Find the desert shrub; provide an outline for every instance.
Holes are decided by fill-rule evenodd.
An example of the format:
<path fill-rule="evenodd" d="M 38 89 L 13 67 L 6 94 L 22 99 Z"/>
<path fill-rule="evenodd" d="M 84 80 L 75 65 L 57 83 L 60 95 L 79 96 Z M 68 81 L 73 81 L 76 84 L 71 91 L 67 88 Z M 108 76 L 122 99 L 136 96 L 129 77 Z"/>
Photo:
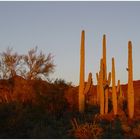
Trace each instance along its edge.
<path fill-rule="evenodd" d="M 117 117 L 114 119 L 113 129 L 111 130 L 115 133 L 113 133 L 113 138 L 123 138 L 122 128 L 120 119 Z"/>
<path fill-rule="evenodd" d="M 85 112 L 85 113 L 89 113 L 95 115 L 99 113 L 100 111 L 100 107 L 97 105 L 88 105 L 90 104 L 86 105 Z"/>
<path fill-rule="evenodd" d="M 110 120 L 104 120 L 106 119 L 101 120 L 100 124 L 103 129 L 104 129 L 104 133 L 102 138 L 108 139 L 109 138 L 113 139 L 124 138 L 122 127 L 122 125 L 120 120 L 117 115 L 116 117 L 109 121 Z"/>
<path fill-rule="evenodd" d="M 27 138 L 38 139 L 43 138 L 41 139 L 49 137 L 48 136 L 48 127 L 45 123 L 44 125 L 44 121 L 40 121 L 40 123 L 35 124 L 33 128 L 31 130 L 27 130 L 29 131 L 27 132 L 29 137 Z"/>
<path fill-rule="evenodd" d="M 97 138 L 95 139 L 100 138 L 101 138 L 103 131 L 103 130 L 98 124 L 94 123 L 86 123 L 84 124 L 78 125 L 78 127 L 75 131 L 74 133 L 75 137 L 75 138 L 82 139 L 92 139 Z"/>
<path fill-rule="evenodd" d="M 65 90 L 64 96 L 66 99 L 68 103 L 68 110 L 72 112 L 77 112 L 78 110 L 78 88 L 76 87 L 69 87 L 69 88 Z"/>
<path fill-rule="evenodd" d="M 132 138 L 140 138 L 140 128 L 138 126 L 137 128 L 133 128 L 132 132 L 134 137 Z"/>
<path fill-rule="evenodd" d="M 53 83 L 42 83 L 41 87 L 38 83 L 39 81 L 35 83 L 36 99 L 36 104 L 42 108 L 44 108 L 44 109 L 48 114 L 49 115 L 53 115 L 57 117 L 63 116 L 67 111 L 68 109 L 68 103 L 64 95 L 65 91 L 65 90 L 70 86 L 66 84 L 68 83 L 64 83 L 66 82 L 60 79 L 59 81 L 58 79 Z"/>
<path fill-rule="evenodd" d="M 53 83 L 56 88 L 63 89 L 64 90 L 72 86 L 70 85 L 72 84 L 67 83 L 64 79 L 59 79 L 57 77 Z"/>
<path fill-rule="evenodd" d="M 44 116 L 42 115 L 45 115 L 42 109 L 29 105 L 25 105 L 21 103 L 15 102 L 12 103 L 6 104 L 1 104 L 0 107 L 1 116 L 0 117 L 3 121 L 0 122 L 0 138 L 29 138 L 29 136 L 30 136 L 28 132 L 33 129 L 35 125 L 39 123 L 40 120 L 44 120 Z"/>
<path fill-rule="evenodd" d="M 48 114 L 49 115 L 53 115 L 59 117 L 65 113 L 67 109 L 67 102 L 63 95 L 64 91 L 58 88 L 54 87 L 53 87 L 49 89 L 47 89 L 47 91 L 41 94 L 40 95 L 40 91 L 39 90 L 35 90 L 39 92 L 36 93 L 37 97 L 37 105 L 38 105 L 45 110 Z"/>
<path fill-rule="evenodd" d="M 131 125 L 131 129 L 132 129 L 131 133 L 133 133 L 130 135 L 134 136 L 131 138 L 138 138 L 136 139 L 140 138 L 140 120 L 135 120 L 133 123 L 133 125 Z"/>

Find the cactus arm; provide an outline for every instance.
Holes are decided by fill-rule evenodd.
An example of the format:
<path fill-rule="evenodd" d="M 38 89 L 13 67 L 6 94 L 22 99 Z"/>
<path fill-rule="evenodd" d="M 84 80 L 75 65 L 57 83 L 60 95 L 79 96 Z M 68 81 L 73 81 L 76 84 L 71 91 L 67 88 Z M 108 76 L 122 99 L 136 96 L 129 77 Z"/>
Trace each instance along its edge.
<path fill-rule="evenodd" d="M 107 80 L 108 86 L 111 84 L 111 72 L 109 72 L 108 77 L 108 82 Z"/>
<path fill-rule="evenodd" d="M 88 77 L 88 81 L 84 90 L 84 94 L 86 95 L 89 91 L 92 84 L 92 73 L 89 73 Z"/>
<path fill-rule="evenodd" d="M 117 89 L 117 94 L 119 92 L 120 88 L 120 80 L 118 80 Z"/>

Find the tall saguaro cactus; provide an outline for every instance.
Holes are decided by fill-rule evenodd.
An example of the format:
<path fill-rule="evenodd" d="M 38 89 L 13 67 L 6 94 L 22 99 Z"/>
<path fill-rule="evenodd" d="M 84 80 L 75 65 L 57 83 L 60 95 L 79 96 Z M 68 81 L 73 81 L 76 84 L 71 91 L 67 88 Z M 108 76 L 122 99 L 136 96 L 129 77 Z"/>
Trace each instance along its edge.
<path fill-rule="evenodd" d="M 84 89 L 85 75 L 85 31 L 83 30 L 81 34 L 81 42 L 80 57 L 80 77 L 79 81 L 80 79 L 79 84 L 79 112 L 82 112 L 80 113 L 84 112 L 85 108 L 85 100 Z"/>
<path fill-rule="evenodd" d="M 103 60 L 103 83 L 104 89 L 105 103 L 105 113 L 108 113 L 108 90 L 109 89 L 105 88 L 107 80 L 107 72 L 106 59 L 106 36 L 104 33 L 102 43 L 103 50 L 102 54 Z"/>
<path fill-rule="evenodd" d="M 100 114 L 103 115 L 104 113 L 104 95 L 103 82 L 103 59 L 101 59 L 100 62 L 100 66 L 99 79 L 99 90 L 100 96 L 99 94 L 100 98 Z"/>
<path fill-rule="evenodd" d="M 109 76 L 107 80 L 107 67 L 106 62 L 107 64 L 106 59 L 106 36 L 104 33 L 103 38 L 102 44 L 103 50 L 102 54 L 103 62 L 103 85 L 104 89 L 105 103 L 105 114 L 108 113 L 108 88 L 110 84 L 111 78 L 111 73 L 109 73 Z"/>
<path fill-rule="evenodd" d="M 133 69 L 132 54 L 132 44 L 130 40 L 128 43 L 128 98 L 127 96 L 128 100 L 128 112 L 129 118 L 133 118 L 134 114 L 134 94 L 133 79 Z"/>
<path fill-rule="evenodd" d="M 108 97 L 109 87 L 111 79 L 111 73 L 109 73 L 108 78 L 107 80 L 107 73 L 106 58 L 106 35 L 103 35 L 102 46 L 103 47 L 102 50 L 103 48 L 102 54 L 102 58 L 100 62 L 100 72 L 98 77 L 98 73 L 96 73 L 97 83 L 97 95 L 98 93 L 97 100 L 99 97 L 99 100 L 96 101 L 99 101 L 100 100 L 100 114 L 103 115 L 104 113 L 108 113 Z M 99 93 L 101 94 L 98 94 Z"/>
<path fill-rule="evenodd" d="M 113 107 L 114 115 L 118 114 L 117 113 L 117 100 L 116 89 L 115 76 L 115 65 L 114 58 L 112 58 L 112 99 Z"/>

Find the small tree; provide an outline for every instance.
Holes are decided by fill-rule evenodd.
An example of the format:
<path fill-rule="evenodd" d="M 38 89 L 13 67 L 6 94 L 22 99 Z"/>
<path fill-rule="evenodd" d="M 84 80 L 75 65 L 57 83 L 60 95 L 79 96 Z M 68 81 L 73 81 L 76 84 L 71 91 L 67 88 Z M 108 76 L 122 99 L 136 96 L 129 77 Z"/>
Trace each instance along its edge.
<path fill-rule="evenodd" d="M 11 48 L 7 48 L 6 51 L 0 54 L 1 55 L 0 62 L 0 78 L 3 79 L 7 79 L 14 76 L 15 75 L 20 71 L 21 66 L 21 62 L 22 56 L 21 56 L 16 53 L 11 52 L 14 50 Z"/>
<path fill-rule="evenodd" d="M 47 57 L 46 56 L 44 53 L 43 54 L 41 50 L 39 54 L 37 54 L 37 47 L 29 50 L 27 55 L 24 56 L 25 65 L 27 66 L 28 72 L 26 74 L 26 78 L 29 79 L 43 78 L 44 76 L 47 77 L 49 73 L 53 72 L 54 70 L 54 65 L 52 59 L 53 58 L 51 54 L 49 53 Z"/>

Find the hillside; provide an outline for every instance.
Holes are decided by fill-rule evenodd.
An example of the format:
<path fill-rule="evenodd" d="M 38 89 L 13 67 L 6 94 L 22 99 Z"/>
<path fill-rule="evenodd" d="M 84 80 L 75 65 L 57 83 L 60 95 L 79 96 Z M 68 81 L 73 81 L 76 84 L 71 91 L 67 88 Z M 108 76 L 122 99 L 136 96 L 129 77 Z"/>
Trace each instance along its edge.
<path fill-rule="evenodd" d="M 134 89 L 135 97 L 134 95 L 135 105 L 135 117 L 140 118 L 140 80 L 136 80 L 138 81 L 133 81 Z M 79 86 L 68 89 L 68 91 L 66 91 L 65 96 L 70 104 L 71 104 L 72 107 L 77 106 L 78 102 L 78 87 Z M 97 86 L 95 85 L 93 85 L 88 94 L 87 99 L 86 99 L 89 105 L 96 105 L 97 90 Z M 122 91 L 126 99 L 127 99 L 127 84 L 122 84 L 121 87 L 122 87 Z M 109 97 L 111 98 L 111 93 L 109 93 Z"/>
<path fill-rule="evenodd" d="M 13 101 L 30 102 L 35 103 L 37 99 L 37 94 L 41 95 L 42 96 L 47 96 L 51 90 L 52 88 L 53 90 L 54 86 L 55 85 L 47 83 L 46 81 L 38 80 L 26 80 L 23 78 L 19 76 L 16 76 L 8 80 L 0 80 L 0 102 L 9 102 Z M 69 109 L 73 109 L 77 110 L 78 106 L 78 87 L 66 87 L 68 88 L 62 87 L 58 87 L 61 88 L 64 90 L 64 96 L 69 104 Z M 133 81 L 134 86 L 135 98 L 135 117 L 139 117 L 140 115 L 140 80 L 136 81 Z M 86 97 L 87 104 L 92 105 L 96 105 L 97 90 L 97 86 L 95 85 L 94 84 L 88 93 L 88 94 Z M 127 84 L 124 84 L 120 86 L 122 86 L 122 90 L 125 97 L 127 100 Z M 109 95 L 111 99 L 111 92 Z"/>
<path fill-rule="evenodd" d="M 127 116 L 127 110 L 122 110 L 118 109 L 118 113 L 119 118 L 113 115 L 112 109 L 112 105 L 109 103 L 109 113 L 103 116 L 99 116 L 99 107 L 96 100 L 97 94 L 97 86 L 93 85 L 86 96 L 86 109 L 84 114 L 77 113 L 78 107 L 78 87 L 73 87 L 62 82 L 49 83 L 45 81 L 39 80 L 26 80 L 20 76 L 16 76 L 12 78 L 7 80 L 0 80 L 0 113 L 0 138 L 95 138 L 95 134 L 90 135 L 92 129 L 87 127 L 97 128 L 97 138 L 139 138 L 140 136 L 138 132 L 139 131 L 140 109 L 140 80 L 134 81 L 135 101 L 135 108 L 134 119 L 130 120 Z M 122 89 L 125 99 L 127 99 L 127 84 L 121 85 Z M 111 99 L 111 92 L 108 97 Z M 96 121 L 96 125 L 92 124 Z M 84 134 L 80 133 L 84 131 Z M 59 131 L 54 131 L 57 129 Z"/>

